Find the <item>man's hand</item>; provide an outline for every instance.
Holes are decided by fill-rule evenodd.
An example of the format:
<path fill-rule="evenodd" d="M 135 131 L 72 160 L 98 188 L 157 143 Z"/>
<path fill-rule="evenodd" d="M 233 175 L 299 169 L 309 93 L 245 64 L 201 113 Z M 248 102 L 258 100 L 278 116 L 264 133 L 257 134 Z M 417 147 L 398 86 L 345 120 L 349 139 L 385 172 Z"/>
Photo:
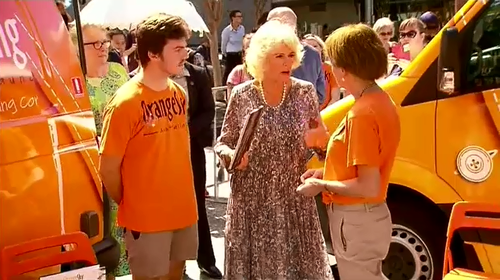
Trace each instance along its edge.
<path fill-rule="evenodd" d="M 304 181 L 304 183 L 297 188 L 297 192 L 305 196 L 312 197 L 314 197 L 325 189 L 322 183 L 322 180 L 314 178 L 309 178 Z"/>
<path fill-rule="evenodd" d="M 322 168 L 318 168 L 320 169 L 311 169 L 307 170 L 304 174 L 302 174 L 300 178 L 302 183 L 305 183 L 306 179 L 312 178 L 319 179 L 323 179 L 323 175 L 324 169 Z"/>

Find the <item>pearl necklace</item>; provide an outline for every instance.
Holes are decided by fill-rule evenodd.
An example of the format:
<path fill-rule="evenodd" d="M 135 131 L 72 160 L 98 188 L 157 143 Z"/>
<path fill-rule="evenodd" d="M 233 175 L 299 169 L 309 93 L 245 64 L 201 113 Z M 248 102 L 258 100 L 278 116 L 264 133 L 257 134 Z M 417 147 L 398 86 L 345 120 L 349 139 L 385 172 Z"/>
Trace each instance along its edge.
<path fill-rule="evenodd" d="M 271 106 L 271 105 L 267 103 L 265 96 L 264 91 L 262 84 L 262 82 L 259 82 L 259 89 L 263 100 L 266 105 L 270 107 L 275 109 L 279 108 L 283 104 L 286 97 L 286 93 L 287 89 L 286 83 L 283 84 L 283 89 L 282 96 L 281 100 L 279 104 L 275 106 Z"/>

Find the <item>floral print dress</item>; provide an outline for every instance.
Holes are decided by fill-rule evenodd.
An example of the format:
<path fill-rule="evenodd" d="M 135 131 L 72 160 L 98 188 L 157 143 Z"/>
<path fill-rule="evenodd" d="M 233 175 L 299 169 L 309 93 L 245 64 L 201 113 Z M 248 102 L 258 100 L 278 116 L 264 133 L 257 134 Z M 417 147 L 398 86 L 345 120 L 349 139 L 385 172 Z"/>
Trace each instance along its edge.
<path fill-rule="evenodd" d="M 292 77 L 292 87 L 279 108 L 271 107 L 266 104 L 253 81 L 248 81 L 234 88 L 229 103 L 220 137 L 214 151 L 220 155 L 236 146 L 242 128 L 248 113 L 260 106 L 264 106 L 264 111 L 248 153 L 249 160 L 247 169 L 243 171 L 235 171 L 231 178 L 231 191 L 227 207 L 227 214 L 225 248 L 225 277 L 229 280 L 333 280 L 332 272 L 330 267 L 314 198 L 306 197 L 297 193 L 296 188 L 301 184 L 300 177 L 306 170 L 307 158 L 307 150 L 304 139 L 306 127 L 310 120 L 319 117 L 317 96 L 313 84 Z"/>
<path fill-rule="evenodd" d="M 129 76 L 125 68 L 120 63 L 109 62 L 109 69 L 107 74 L 105 77 L 93 78 L 87 77 L 86 81 L 96 125 L 97 135 L 101 135 L 102 123 L 102 114 L 105 106 L 109 100 L 114 94 L 124 83 L 128 81 Z M 114 272 L 114 276 L 121 276 L 130 274 L 130 272 L 126 256 L 122 229 L 116 225 L 116 216 L 118 208 L 117 204 L 112 200 L 110 199 L 111 208 L 110 219 L 112 236 L 119 242 L 121 249 L 120 260 L 119 265 Z"/>

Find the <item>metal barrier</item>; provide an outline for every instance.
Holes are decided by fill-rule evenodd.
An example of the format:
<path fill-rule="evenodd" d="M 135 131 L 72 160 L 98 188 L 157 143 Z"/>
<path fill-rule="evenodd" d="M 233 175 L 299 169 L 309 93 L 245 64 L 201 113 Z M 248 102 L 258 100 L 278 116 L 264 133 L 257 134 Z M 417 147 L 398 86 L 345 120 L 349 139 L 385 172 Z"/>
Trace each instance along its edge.
<path fill-rule="evenodd" d="M 227 104 L 227 86 L 220 86 L 218 87 L 212 87 L 212 93 L 216 108 L 213 123 L 213 131 L 214 139 L 213 144 L 215 145 L 218 134 L 222 126 Z M 217 201 L 220 200 L 219 193 L 219 183 L 223 183 L 228 181 L 229 174 L 227 174 L 222 166 L 218 167 L 218 157 L 213 149 L 213 163 L 214 185 L 213 183 L 214 190 L 214 194 L 213 199 Z M 221 176 L 223 179 L 219 182 Z"/>

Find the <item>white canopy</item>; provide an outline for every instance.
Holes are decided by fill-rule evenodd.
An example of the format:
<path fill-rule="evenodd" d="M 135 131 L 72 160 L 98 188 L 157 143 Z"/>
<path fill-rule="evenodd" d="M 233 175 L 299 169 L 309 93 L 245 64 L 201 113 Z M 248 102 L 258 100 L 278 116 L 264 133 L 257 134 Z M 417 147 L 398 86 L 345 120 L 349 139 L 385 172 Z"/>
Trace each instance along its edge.
<path fill-rule="evenodd" d="M 136 25 L 148 16 L 161 12 L 182 17 L 187 23 L 192 31 L 203 32 L 209 32 L 207 27 L 201 16 L 200 16 L 191 2 L 184 0 L 93 0 L 81 10 L 80 15 L 81 23 L 98 24 L 111 27 L 116 27 L 122 29 L 130 29 L 130 27 Z"/>

